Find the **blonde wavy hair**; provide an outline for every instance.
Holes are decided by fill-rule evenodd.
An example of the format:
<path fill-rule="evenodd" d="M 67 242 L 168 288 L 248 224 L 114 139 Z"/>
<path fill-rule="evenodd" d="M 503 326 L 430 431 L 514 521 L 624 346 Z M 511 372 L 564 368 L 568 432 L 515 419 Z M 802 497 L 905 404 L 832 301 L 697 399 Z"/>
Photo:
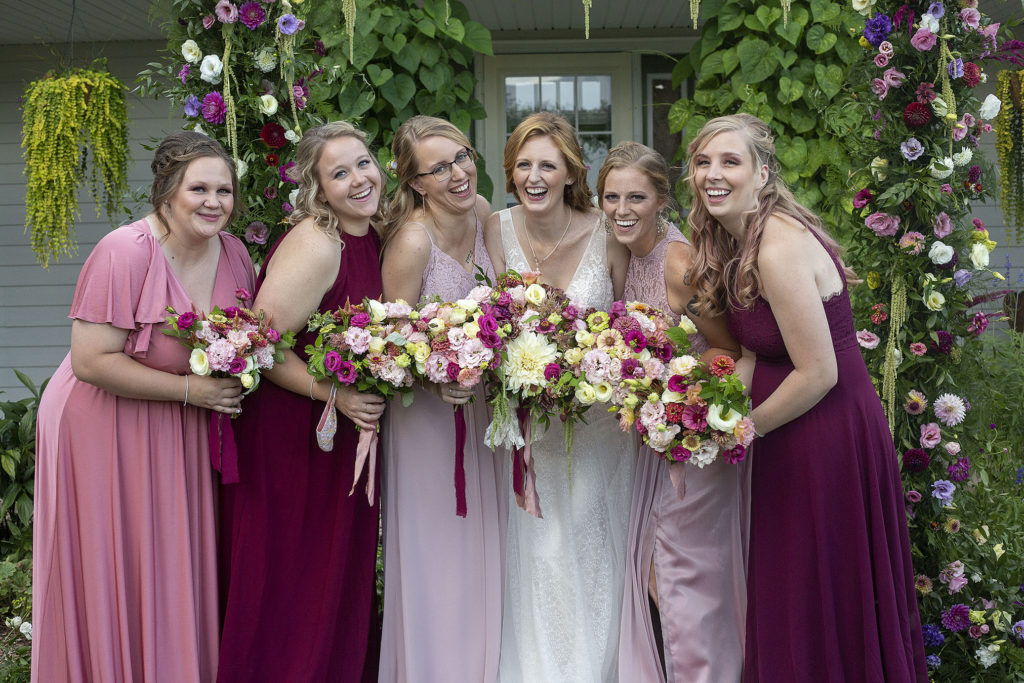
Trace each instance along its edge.
<path fill-rule="evenodd" d="M 695 308 L 699 314 L 712 316 L 724 313 L 731 305 L 751 309 L 763 286 L 756 264 L 765 225 L 773 214 L 789 216 L 816 234 L 837 258 L 841 253 L 840 245 L 826 231 L 817 215 L 798 203 L 780 175 L 771 130 L 763 121 L 749 114 L 734 114 L 711 119 L 701 129 L 687 148 L 687 178 L 694 200 L 688 219 L 696 255 L 688 276 L 697 296 Z M 756 193 L 757 207 L 745 215 L 745 238 L 742 244 L 725 230 L 709 212 L 701 193 L 695 183 L 696 157 L 716 135 L 728 132 L 741 133 L 746 139 L 754 168 L 768 167 L 767 183 Z M 844 277 L 848 283 L 856 282 L 856 277 L 852 270 L 844 267 Z"/>
<path fill-rule="evenodd" d="M 644 174 L 654 189 L 657 199 L 668 207 L 674 204 L 669 176 L 669 168 L 663 156 L 658 152 L 640 143 L 628 141 L 621 143 L 610 150 L 599 171 L 596 186 L 599 206 L 602 202 L 607 176 L 613 170 L 635 168 Z"/>
<path fill-rule="evenodd" d="M 475 156 L 476 153 L 465 133 L 449 121 L 435 117 L 423 115 L 416 115 L 405 121 L 396 132 L 391 147 L 399 183 L 391 198 L 389 210 L 384 226 L 382 238 L 382 252 L 401 226 L 406 223 L 414 212 L 421 209 L 426 210 L 424 197 L 411 186 L 417 175 L 419 166 L 416 152 L 421 141 L 430 137 L 441 137 L 446 138 L 467 149 Z"/>
<path fill-rule="evenodd" d="M 568 176 L 573 182 L 565 186 L 563 195 L 566 205 L 579 212 L 592 207 L 591 200 L 593 195 L 587 182 L 587 167 L 583 157 L 583 152 L 575 130 L 564 117 L 555 113 L 543 111 L 530 115 L 515 128 L 505 145 L 503 161 L 503 168 L 506 180 L 506 191 L 513 193 L 518 202 L 523 202 L 515 187 L 512 176 L 516 160 L 524 144 L 532 138 L 545 136 L 549 137 L 565 158 L 568 169 Z"/>
<path fill-rule="evenodd" d="M 353 137 L 363 143 L 374 165 L 380 174 L 380 198 L 377 210 L 370 220 L 372 225 L 379 225 L 384 219 L 387 209 L 387 204 L 383 193 L 386 177 L 377 160 L 367 144 L 367 134 L 345 121 L 334 121 L 312 128 L 304 133 L 296 151 L 296 171 L 298 176 L 299 190 L 293 211 L 287 220 L 293 226 L 309 216 L 317 228 L 330 236 L 340 238 L 339 220 L 326 202 L 320 198 L 321 188 L 318 170 L 318 165 L 327 142 L 333 139 L 345 137 Z"/>

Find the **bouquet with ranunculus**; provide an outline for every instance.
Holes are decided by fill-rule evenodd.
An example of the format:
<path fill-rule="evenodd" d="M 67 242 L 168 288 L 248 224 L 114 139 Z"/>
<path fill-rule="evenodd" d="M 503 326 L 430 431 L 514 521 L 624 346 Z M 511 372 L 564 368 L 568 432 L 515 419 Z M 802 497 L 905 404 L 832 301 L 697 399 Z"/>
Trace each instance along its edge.
<path fill-rule="evenodd" d="M 282 333 L 272 328 L 263 311 L 255 312 L 245 306 L 253 297 L 244 287 L 234 292 L 239 305 L 222 309 L 216 305 L 209 314 L 204 315 L 191 311 L 179 313 L 169 306 L 164 333 L 178 338 L 186 348 L 191 349 L 190 368 L 197 376 L 238 377 L 247 395 L 259 385 L 260 372 L 283 360 L 283 350 L 294 346 L 294 334 L 288 330 Z M 230 424 L 225 413 L 215 413 L 210 421 L 211 455 L 215 469 L 221 472 L 223 484 L 237 482 L 237 453 Z"/>
<path fill-rule="evenodd" d="M 442 384 L 456 383 L 467 388 L 474 388 L 482 382 L 485 372 L 501 361 L 500 352 L 504 342 L 498 331 L 498 321 L 481 306 L 489 301 L 492 290 L 489 286 L 479 285 L 472 290 L 463 298 L 454 302 L 431 300 L 424 303 L 417 309 L 406 349 L 413 359 L 414 376 L 425 384 Z M 464 452 L 467 430 L 464 406 L 454 406 L 454 415 L 456 436 L 454 477 L 456 493 L 456 515 L 466 517 L 467 507 L 465 485 Z"/>
<path fill-rule="evenodd" d="M 702 468 L 720 458 L 731 464 L 741 463 L 754 436 L 754 426 L 749 417 L 750 404 L 743 385 L 735 374 L 735 362 L 726 355 L 715 356 L 707 366 L 688 353 L 690 346 L 688 335 L 697 332 L 693 323 L 684 316 L 676 327 L 664 313 L 645 304 L 616 302 L 612 311 L 624 311 L 612 321 L 612 329 L 622 330 L 626 353 L 620 347 L 614 372 L 619 377 L 613 396 L 622 429 L 627 431 L 635 426 L 647 446 L 670 463 L 687 463 Z"/>
<path fill-rule="evenodd" d="M 339 387 L 351 387 L 360 392 L 376 393 L 387 399 L 399 394 L 404 406 L 412 402 L 413 375 L 411 367 L 414 362 L 407 349 L 408 337 L 413 331 L 410 318 L 415 313 L 405 301 L 385 302 L 366 298 L 361 304 L 348 304 L 333 311 L 313 314 L 308 321 L 309 330 L 318 332 L 315 342 L 306 347 L 308 373 L 316 380 L 331 379 L 330 394 L 316 429 L 318 444 L 323 451 L 333 450 L 333 438 L 337 428 L 335 398 Z M 351 493 L 368 458 L 370 478 L 367 483 L 368 498 L 372 504 L 378 425 L 376 429 L 360 431 L 356 453 L 355 474 Z"/>

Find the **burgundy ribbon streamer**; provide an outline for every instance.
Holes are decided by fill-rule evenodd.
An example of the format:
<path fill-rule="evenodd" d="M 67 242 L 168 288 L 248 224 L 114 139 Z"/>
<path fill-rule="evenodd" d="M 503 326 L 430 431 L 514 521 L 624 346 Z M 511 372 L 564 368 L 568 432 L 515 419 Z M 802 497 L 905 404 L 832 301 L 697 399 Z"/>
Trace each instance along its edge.
<path fill-rule="evenodd" d="M 211 464 L 215 470 L 221 473 L 221 484 L 239 483 L 237 446 L 234 438 L 230 415 L 222 413 L 214 413 L 209 423 L 208 434 L 208 440 Z"/>
<path fill-rule="evenodd" d="M 536 489 L 536 478 L 532 456 L 532 420 L 527 409 L 520 406 L 517 410 L 517 416 L 524 438 L 525 444 L 523 448 L 513 450 L 513 488 L 519 507 L 528 513 L 538 518 L 542 518 L 539 502 L 539 496 Z"/>
<path fill-rule="evenodd" d="M 459 405 L 454 408 L 456 449 L 455 453 L 454 482 L 456 494 L 456 514 L 460 517 L 467 517 L 465 464 L 465 444 L 467 436 L 467 426 L 463 406 Z"/>

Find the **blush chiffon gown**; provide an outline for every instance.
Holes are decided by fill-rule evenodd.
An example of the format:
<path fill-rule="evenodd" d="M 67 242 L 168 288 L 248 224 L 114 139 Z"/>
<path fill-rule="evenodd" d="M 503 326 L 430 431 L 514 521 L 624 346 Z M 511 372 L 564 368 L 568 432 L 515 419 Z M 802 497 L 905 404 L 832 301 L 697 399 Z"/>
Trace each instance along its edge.
<path fill-rule="evenodd" d="M 314 430 L 326 404 L 278 387 L 265 378 L 257 391 L 243 402 L 244 413 L 233 422 L 238 454 L 239 483 L 222 485 L 222 566 L 226 600 L 218 682 L 256 683 L 266 681 L 353 683 L 376 680 L 379 636 L 375 591 L 375 575 L 379 509 L 374 490 L 373 505 L 368 502 L 364 481 L 370 472 L 364 470 L 351 496 L 358 429 L 339 411 L 332 452 L 321 451 Z M 381 293 L 378 237 L 372 227 L 365 236 L 342 235 L 343 246 L 338 277 L 317 307 L 322 313 Z M 305 361 L 305 348 L 317 335 L 304 330 L 296 335 L 295 352 Z M 258 289 L 280 242 L 269 253 L 257 285 Z"/>
<path fill-rule="evenodd" d="M 216 674 L 219 629 L 216 554 L 215 484 L 208 451 L 208 411 L 182 402 L 126 399 L 75 378 L 68 354 L 43 393 L 38 413 L 34 524 L 32 680 L 41 683 L 102 681 L 106 683 L 210 683 Z M 162 334 L 167 305 L 181 313 L 192 309 L 192 302 L 167 262 L 145 219 L 113 231 L 101 239 L 82 267 L 70 312 L 71 319 L 110 325 L 129 332 L 123 351 L 142 365 L 182 376 L 189 372 L 189 351 L 175 338 Z M 224 307 L 234 305 L 236 288 L 252 289 L 254 272 L 245 246 L 235 237 L 220 232 L 221 253 L 211 303 Z"/>
<path fill-rule="evenodd" d="M 857 343 L 846 284 L 841 292 L 823 301 L 838 368 L 838 383 L 809 411 L 755 441 L 751 461 L 751 513 L 744 683 L 927 681 L 899 467 L 892 437 Z M 729 309 L 727 322 L 734 339 L 757 354 L 750 395 L 754 408 L 764 401 L 793 369 L 771 307 L 760 297 L 751 309 Z M 830 254 L 841 274 L 842 269 L 835 255 Z"/>
<path fill-rule="evenodd" d="M 720 460 L 703 468 L 669 463 L 642 444 L 636 466 L 629 531 L 625 592 L 623 600 L 619 658 L 619 680 L 652 683 L 737 683 L 742 670 L 746 596 L 745 560 L 749 509 L 749 470 L 747 461 L 734 465 Z M 627 301 L 642 301 L 663 311 L 677 323 L 679 318 L 670 310 L 665 277 L 665 259 L 670 243 L 686 241 L 678 229 L 670 225 L 664 238 L 644 257 L 631 257 L 623 297 Z M 652 616 L 648 593 L 651 563 L 657 578 L 659 634 Z M 681 499 L 670 478 L 669 467 L 680 468 L 685 484 L 685 493 Z M 690 337 L 692 356 L 707 351 L 708 342 L 698 333 Z M 659 641 L 663 647 L 664 669 L 657 650 Z"/>

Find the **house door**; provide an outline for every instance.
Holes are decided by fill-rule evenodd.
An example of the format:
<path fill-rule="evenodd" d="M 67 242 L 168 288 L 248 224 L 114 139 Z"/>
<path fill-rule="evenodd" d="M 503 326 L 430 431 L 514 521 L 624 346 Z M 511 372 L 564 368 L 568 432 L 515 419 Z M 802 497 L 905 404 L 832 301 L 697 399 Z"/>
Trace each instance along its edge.
<path fill-rule="evenodd" d="M 505 142 L 516 126 L 529 115 L 538 111 L 553 111 L 562 115 L 576 128 L 588 167 L 588 185 L 595 192 L 597 175 L 609 148 L 621 141 L 632 139 L 634 130 L 634 109 L 631 59 L 628 53 L 600 53 L 596 54 L 504 55 L 485 58 L 483 75 L 484 101 L 488 116 L 482 123 L 483 134 L 477 136 L 483 143 L 487 171 L 496 186 L 491 207 L 498 209 L 516 204 L 513 194 L 504 192 L 505 181 L 502 163 Z"/>

